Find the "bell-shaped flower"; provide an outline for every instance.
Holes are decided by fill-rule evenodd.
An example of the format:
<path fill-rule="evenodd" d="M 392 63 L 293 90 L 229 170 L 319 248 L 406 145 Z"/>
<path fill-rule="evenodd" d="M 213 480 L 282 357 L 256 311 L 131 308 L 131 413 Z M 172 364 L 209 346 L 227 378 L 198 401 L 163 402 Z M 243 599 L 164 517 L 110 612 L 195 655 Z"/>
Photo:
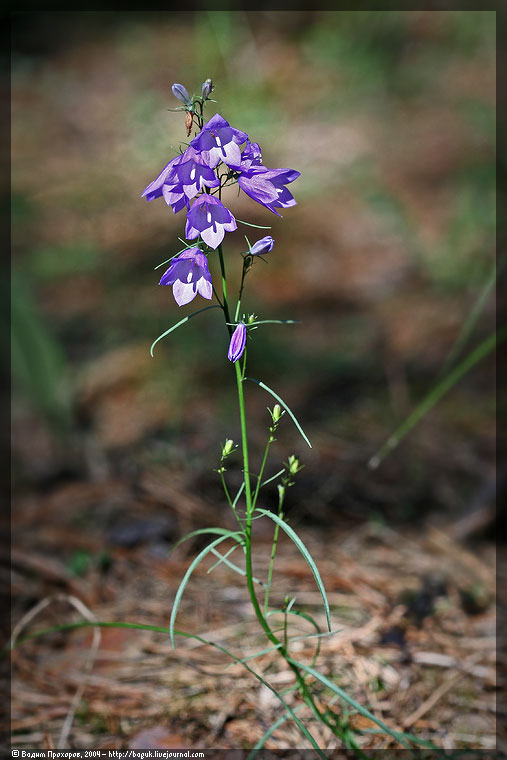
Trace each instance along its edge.
<path fill-rule="evenodd" d="M 246 343 L 246 327 L 244 323 L 240 322 L 235 329 L 231 337 L 228 352 L 228 359 L 234 363 L 241 357 L 244 351 Z"/>
<path fill-rule="evenodd" d="M 205 187 L 214 188 L 220 186 L 220 181 L 213 170 L 204 163 L 200 153 L 195 150 L 192 146 L 189 146 L 182 155 L 179 162 L 175 165 L 173 173 L 187 198 L 192 199 Z"/>
<path fill-rule="evenodd" d="M 189 144 L 200 153 L 205 164 L 211 168 L 216 167 L 221 161 L 230 166 L 239 167 L 241 160 L 241 152 L 240 147 L 248 138 L 247 134 L 230 126 L 228 122 L 219 114 L 217 113 L 206 123 L 200 133 Z"/>
<path fill-rule="evenodd" d="M 263 171 L 267 168 L 262 166 L 262 155 L 260 147 L 258 143 L 252 143 L 248 140 L 242 152 L 240 165 L 237 167 L 230 167 L 235 168 L 242 172 L 247 172 L 257 167 L 262 167 Z"/>
<path fill-rule="evenodd" d="M 265 254 L 271 251 L 274 245 L 275 241 L 272 236 L 266 236 L 256 242 L 250 249 L 249 254 L 253 256 L 257 256 Z"/>
<path fill-rule="evenodd" d="M 196 297 L 197 293 L 209 300 L 213 297 L 212 282 L 206 257 L 199 248 L 193 247 L 183 252 L 172 260 L 170 265 L 160 280 L 160 285 L 172 285 L 175 301 L 180 306 L 186 305 Z"/>
<path fill-rule="evenodd" d="M 294 181 L 300 176 L 300 172 L 290 169 L 279 168 L 271 170 L 260 167 L 258 169 L 254 168 L 241 174 L 238 178 L 238 183 L 247 195 L 273 212 L 280 216 L 276 208 L 286 208 L 297 204 L 286 185 Z"/>
<path fill-rule="evenodd" d="M 181 159 L 181 155 L 178 155 L 169 162 L 166 165 L 155 180 L 150 183 L 143 192 L 141 197 L 146 197 L 147 202 L 162 196 L 164 183 L 175 184 L 174 177 L 174 169 Z"/>
<path fill-rule="evenodd" d="M 187 239 L 192 239 L 196 238 L 200 235 L 207 245 L 214 249 L 220 245 L 225 235 L 225 231 L 233 231 L 237 229 L 236 220 L 229 210 L 223 205 L 221 201 L 213 196 L 207 194 L 203 194 L 196 198 L 188 212 L 185 235 Z"/>

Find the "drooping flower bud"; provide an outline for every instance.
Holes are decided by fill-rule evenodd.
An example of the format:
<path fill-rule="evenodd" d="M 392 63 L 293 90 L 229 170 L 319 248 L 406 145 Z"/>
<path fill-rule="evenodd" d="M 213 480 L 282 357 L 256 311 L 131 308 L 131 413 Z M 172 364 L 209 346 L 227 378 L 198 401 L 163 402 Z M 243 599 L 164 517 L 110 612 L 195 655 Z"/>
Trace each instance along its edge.
<path fill-rule="evenodd" d="M 190 105 L 192 101 L 186 88 L 182 84 L 176 83 L 172 85 L 172 92 L 174 96 L 186 105 Z"/>
<path fill-rule="evenodd" d="M 207 100 L 213 88 L 213 86 L 211 78 L 207 78 L 204 83 L 203 81 L 202 88 L 202 96 L 203 100 Z"/>
<path fill-rule="evenodd" d="M 265 237 L 257 241 L 251 248 L 249 253 L 254 256 L 262 255 L 267 253 L 271 251 L 274 245 L 275 241 L 272 236 L 265 236 Z"/>
<path fill-rule="evenodd" d="M 228 351 L 228 359 L 234 363 L 241 357 L 244 351 L 246 343 L 246 328 L 244 323 L 240 321 L 232 334 Z"/>

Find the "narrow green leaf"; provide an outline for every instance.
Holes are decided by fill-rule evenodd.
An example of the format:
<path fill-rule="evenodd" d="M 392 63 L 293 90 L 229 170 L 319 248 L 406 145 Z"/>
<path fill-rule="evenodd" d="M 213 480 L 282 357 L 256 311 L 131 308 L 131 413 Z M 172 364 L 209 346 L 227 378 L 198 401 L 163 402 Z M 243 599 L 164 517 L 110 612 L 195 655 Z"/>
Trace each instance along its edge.
<path fill-rule="evenodd" d="M 464 322 L 460 331 L 445 360 L 442 370 L 442 375 L 447 371 L 466 344 L 473 331 L 478 319 L 497 280 L 497 275 L 503 268 L 505 261 L 494 263 L 492 270 L 477 299 Z"/>
<path fill-rule="evenodd" d="M 237 545 L 233 547 L 224 555 L 214 549 L 211 552 L 220 559 L 206 572 L 210 573 L 214 569 L 220 564 L 225 564 L 231 569 L 244 577 L 247 575 L 246 571 L 241 568 L 237 565 L 228 560 L 227 558 L 237 547 Z M 254 576 L 252 576 L 252 580 L 263 587 L 265 587 L 265 583 L 260 580 Z"/>
<path fill-rule="evenodd" d="M 332 681 L 313 668 L 291 658 L 287 658 L 288 661 L 297 667 L 315 678 L 353 707 L 362 715 L 378 725 L 386 733 L 409 749 L 411 748 L 407 741 L 401 737 L 400 733 L 392 729 L 386 724 L 349 695 Z"/>
<path fill-rule="evenodd" d="M 317 585 L 322 597 L 329 631 L 331 631 L 329 606 L 326 594 L 320 574 L 316 565 L 307 548 L 291 526 L 280 517 L 273 513 L 257 507 L 256 511 L 268 517 L 280 526 L 296 545 L 311 569 Z"/>
<path fill-rule="evenodd" d="M 261 488 L 268 484 L 277 478 L 282 474 L 285 472 L 285 468 L 282 468 L 281 470 L 274 475 L 268 479 L 262 482 L 260 488 Z"/>
<path fill-rule="evenodd" d="M 291 418 L 305 441 L 310 448 L 313 448 L 308 438 L 304 432 L 300 424 L 286 403 L 270 388 L 266 384 L 251 377 L 245 378 L 255 383 L 271 394 L 280 404 L 287 412 Z"/>
<path fill-rule="evenodd" d="M 262 748 L 266 742 L 281 725 L 288 720 L 293 719 L 289 711 L 285 711 L 280 718 L 276 720 L 255 745 L 245 760 L 253 760 L 258 750 Z M 303 704 L 295 708 L 293 712 L 295 714 L 306 706 Z"/>
<path fill-rule="evenodd" d="M 232 505 L 233 509 L 235 508 L 240 497 L 245 487 L 245 485 L 244 481 L 243 481 L 233 501 Z"/>
<path fill-rule="evenodd" d="M 181 254 L 181 253 L 190 248 L 195 247 L 195 245 L 185 245 L 185 248 L 181 249 L 176 253 L 168 259 L 154 267 L 154 271 L 155 270 L 163 266 L 168 263 Z"/>
<path fill-rule="evenodd" d="M 499 333 L 494 333 L 486 339 L 470 353 L 440 382 L 434 387 L 415 409 L 369 460 L 368 465 L 371 469 L 376 469 L 385 458 L 389 454 L 398 446 L 401 441 L 412 429 L 460 379 L 474 366 L 491 352 L 496 346 L 498 342 L 502 342 L 507 336 L 507 328 L 503 328 Z"/>
<path fill-rule="evenodd" d="M 278 319 L 270 319 L 268 320 L 262 320 L 249 323 L 248 322 L 248 326 L 255 326 L 265 324 L 301 324 L 301 320 L 284 319 L 286 320 Z"/>
<path fill-rule="evenodd" d="M 171 641 L 173 648 L 175 648 L 174 631 L 174 625 L 180 602 L 187 584 L 194 570 L 206 555 L 211 552 L 214 547 L 228 538 L 233 537 L 229 535 L 224 535 L 214 540 L 197 555 L 187 570 L 177 590 L 170 619 L 169 628 Z M 237 532 L 236 536 L 242 535 Z"/>
<path fill-rule="evenodd" d="M 401 737 L 415 744 L 418 744 L 426 748 L 431 749 L 438 749 L 432 741 L 428 740 L 422 739 L 410 733 L 404 732 L 393 731 L 393 734 L 398 737 Z M 382 734 L 385 732 L 378 729 L 373 729 L 363 728 L 360 733 L 373 734 Z M 455 757 L 455 754 L 450 754 L 449 757 Z"/>
<path fill-rule="evenodd" d="M 313 634 L 307 634 L 295 637 L 289 637 L 288 641 L 291 642 L 309 638 L 318 638 L 317 646 L 312 658 L 312 666 L 315 664 L 320 653 L 321 646 L 320 637 L 328 636 L 335 632 L 330 631 L 324 634 L 320 632 L 320 628 L 312 616 L 308 613 L 298 610 L 293 610 L 288 608 L 285 610 L 280 609 L 271 611 L 265 616 L 267 617 L 275 613 L 288 614 L 303 618 L 312 625 L 313 625 L 317 633 Z M 293 598 L 292 603 L 296 600 Z"/>
<path fill-rule="evenodd" d="M 153 625 L 122 622 L 113 622 L 91 621 L 86 620 L 73 623 L 59 625 L 33 633 L 16 642 L 16 646 L 27 640 L 53 632 L 93 626 L 145 630 L 170 634 L 196 640 L 204 644 L 212 646 L 227 655 L 240 664 L 276 696 L 296 723 L 301 732 L 309 741 L 323 760 L 327 760 L 314 738 L 308 730 L 278 692 L 254 670 L 244 663 L 238 657 L 221 645 L 194 634 L 190 634 L 182 631 L 171 631 L 167 628 Z M 7 647 L 5 651 L 10 651 Z"/>
<path fill-rule="evenodd" d="M 198 529 L 186 534 L 181 538 L 171 547 L 171 551 L 187 540 L 193 537 L 200 535 L 210 534 L 214 534 L 232 538 L 238 534 L 238 531 L 232 531 L 227 529 L 216 527 L 210 527 L 208 528 Z M 238 543 L 242 543 L 240 540 Z"/>
<path fill-rule="evenodd" d="M 150 353 L 153 358 L 153 351 L 156 344 L 165 337 L 178 328 L 197 315 L 207 310 L 217 308 L 221 308 L 217 305 L 212 305 L 203 308 L 185 317 L 177 323 L 160 335 L 152 344 L 150 348 Z"/>
<path fill-rule="evenodd" d="M 250 223 L 244 221 L 239 219 L 236 216 L 236 221 L 247 226 L 260 229 L 272 229 L 272 227 L 270 226 L 263 226 Z"/>

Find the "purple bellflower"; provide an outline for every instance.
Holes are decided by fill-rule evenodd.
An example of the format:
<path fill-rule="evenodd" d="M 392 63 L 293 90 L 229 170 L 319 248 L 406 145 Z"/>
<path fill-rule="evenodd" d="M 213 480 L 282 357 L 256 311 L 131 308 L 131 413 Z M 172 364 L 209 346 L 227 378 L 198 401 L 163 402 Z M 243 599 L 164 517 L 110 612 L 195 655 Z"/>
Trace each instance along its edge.
<path fill-rule="evenodd" d="M 147 202 L 162 196 L 168 205 L 172 206 L 173 212 L 176 213 L 184 207 L 189 205 L 188 198 L 184 193 L 183 186 L 176 173 L 176 169 L 182 160 L 182 155 L 178 155 L 171 160 L 164 168 L 155 180 L 148 185 L 142 193 L 142 197 L 146 197 Z"/>
<path fill-rule="evenodd" d="M 296 205 L 296 200 L 285 186 L 300 177 L 300 172 L 290 169 L 279 168 L 271 170 L 259 166 L 254 167 L 239 175 L 238 183 L 242 190 L 254 200 L 263 205 L 274 213 L 281 217 L 276 208 L 285 208 Z"/>
<path fill-rule="evenodd" d="M 186 305 L 195 298 L 198 293 L 208 300 L 212 299 L 213 294 L 211 277 L 208 266 L 206 257 L 199 248 L 193 247 L 183 252 L 173 259 L 169 267 L 163 275 L 160 281 L 159 285 L 172 285 L 175 301 L 180 306 Z"/>
<path fill-rule="evenodd" d="M 244 323 L 240 322 L 235 329 L 231 337 L 228 352 L 228 359 L 234 363 L 241 357 L 244 351 L 246 343 L 246 327 Z"/>
<path fill-rule="evenodd" d="M 253 256 L 257 256 L 265 254 L 271 251 L 274 245 L 275 241 L 272 236 L 268 235 L 257 241 L 251 248 L 249 254 Z"/>
<path fill-rule="evenodd" d="M 149 184 L 142 193 L 142 197 L 146 197 L 147 202 L 162 196 L 163 192 L 163 187 L 167 180 L 172 181 L 174 168 L 181 158 L 182 156 L 178 155 L 168 162 L 156 179 Z"/>
<path fill-rule="evenodd" d="M 172 173 L 177 180 L 178 184 L 182 186 L 185 196 L 190 199 L 194 198 L 205 186 L 209 188 L 214 188 L 220 186 L 220 181 L 213 170 L 205 164 L 200 154 L 190 145 L 182 155 L 179 162 L 175 164 Z"/>
<path fill-rule="evenodd" d="M 217 113 L 206 123 L 200 133 L 191 141 L 190 145 L 201 154 L 203 162 L 211 168 L 215 168 L 221 161 L 232 167 L 239 167 L 241 163 L 241 151 L 239 147 L 249 138 L 247 134 L 230 126 L 228 122 L 219 114 Z"/>
<path fill-rule="evenodd" d="M 193 203 L 188 213 L 187 218 L 185 234 L 187 239 L 192 239 L 196 238 L 200 235 L 207 245 L 214 249 L 220 245 L 225 235 L 225 231 L 231 232 L 237 229 L 236 220 L 229 210 L 223 205 L 221 201 L 213 196 L 206 194 L 202 194 Z"/>
<path fill-rule="evenodd" d="M 262 166 L 262 155 L 260 147 L 258 143 L 253 143 L 248 140 L 241 155 L 241 159 L 240 166 L 237 168 L 242 172 L 247 172 L 254 167 L 261 167 L 265 169 L 267 168 Z"/>

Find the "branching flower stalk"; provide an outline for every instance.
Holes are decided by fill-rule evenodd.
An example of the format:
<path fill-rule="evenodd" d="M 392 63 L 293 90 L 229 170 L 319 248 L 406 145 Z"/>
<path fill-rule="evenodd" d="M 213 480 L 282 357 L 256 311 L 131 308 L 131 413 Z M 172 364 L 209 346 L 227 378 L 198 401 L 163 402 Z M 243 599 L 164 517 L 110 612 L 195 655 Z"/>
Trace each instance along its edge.
<path fill-rule="evenodd" d="M 171 263 L 160 279 L 160 286 L 172 286 L 174 299 L 180 307 L 189 303 L 198 295 L 207 300 L 215 299 L 223 314 L 229 342 L 227 358 L 234 365 L 240 422 L 243 483 L 233 499 L 226 480 L 226 461 L 238 447 L 228 438 L 223 446 L 218 472 L 226 499 L 239 525 L 235 532 L 216 527 L 190 534 L 209 532 L 215 537 L 192 563 L 184 577 L 176 594 L 169 629 L 174 646 L 176 632 L 174 626 L 180 601 L 191 574 L 199 562 L 210 553 L 219 558 L 214 567 L 222 562 L 244 576 L 255 615 L 265 635 L 294 674 L 296 689 L 315 717 L 340 738 L 345 746 L 361 753 L 347 718 L 319 705 L 313 690 L 316 682 L 329 688 L 330 681 L 313 669 L 320 645 L 319 637 L 311 668 L 293 659 L 290 653 L 289 618 L 296 615 L 311 623 L 317 632 L 314 636 L 321 636 L 320 628 L 310 614 L 293 609 L 295 599 L 286 595 L 282 610 L 270 610 L 269 606 L 275 559 L 281 530 L 293 540 L 310 567 L 322 597 L 329 633 L 331 629 L 328 601 L 317 566 L 301 540 L 285 519 L 283 510 L 287 491 L 302 466 L 294 454 L 290 455 L 283 468 L 270 478 L 264 480 L 266 466 L 278 426 L 285 415 L 290 417 L 307 444 L 311 445 L 299 422 L 280 396 L 263 382 L 246 376 L 247 342 L 258 327 L 267 324 L 294 324 L 294 320 L 259 320 L 256 314 L 241 314 L 242 297 L 247 276 L 253 269 L 257 260 L 272 251 L 275 241 L 269 234 L 251 245 L 247 236 L 240 284 L 235 305 L 231 303 L 222 244 L 226 233 L 237 231 L 237 220 L 222 201 L 222 189 L 235 183 L 249 197 L 280 217 L 279 210 L 294 206 L 296 202 L 287 186 L 300 176 L 299 172 L 286 168 L 270 169 L 263 165 L 261 149 L 246 133 L 233 127 L 218 113 L 205 122 L 204 108 L 214 88 L 210 79 L 203 83 L 200 95 L 191 96 L 182 84 L 174 84 L 171 91 L 183 105 L 176 109 L 184 112 L 188 138 L 197 126 L 194 137 L 183 151 L 168 162 L 156 179 L 147 186 L 142 195 L 149 201 L 162 197 L 175 213 L 185 208 L 187 216 L 184 247 L 165 263 Z M 269 434 L 258 473 L 251 470 L 244 393 L 246 380 L 251 380 L 273 396 L 276 402 L 270 413 Z M 253 575 L 252 521 L 261 517 L 273 520 L 274 530 L 267 577 L 264 582 Z M 261 489 L 272 481 L 278 485 L 278 508 L 276 514 L 257 506 Z M 278 693 L 274 691 L 288 710 L 287 719 L 293 720 L 311 745 L 324 757 L 312 735 Z M 213 284 L 208 262 L 217 252 L 221 284 L 221 298 Z M 150 353 L 159 341 L 192 318 L 214 306 L 209 306 L 192 313 L 172 326 L 154 341 Z M 283 613 L 282 639 L 278 638 L 269 621 L 272 615 Z M 237 547 L 244 552 L 244 570 L 227 559 Z M 233 540 L 233 546 L 223 554 L 219 546 L 225 540 Z M 262 608 L 257 595 L 256 584 L 265 589 Z M 333 690 L 345 701 L 356 704 L 336 686 Z M 380 726 L 381 722 L 365 709 L 358 707 Z M 249 671 L 273 690 L 261 676 L 249 667 Z M 401 734 L 396 734 L 397 741 L 408 747 Z M 395 733 L 382 723 L 382 727 L 394 737 Z M 244 511 L 240 510 L 239 501 L 244 501 Z M 270 728 L 263 741 L 272 733 Z"/>

